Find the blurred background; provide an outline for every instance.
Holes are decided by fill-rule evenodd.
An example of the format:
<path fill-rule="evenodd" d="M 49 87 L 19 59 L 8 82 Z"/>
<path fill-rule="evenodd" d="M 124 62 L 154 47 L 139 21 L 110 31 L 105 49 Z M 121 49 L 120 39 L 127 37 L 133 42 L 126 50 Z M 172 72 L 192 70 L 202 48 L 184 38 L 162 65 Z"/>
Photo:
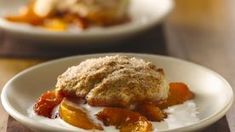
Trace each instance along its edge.
<path fill-rule="evenodd" d="M 16 40 L 2 30 L 0 30 L 0 89 L 13 76 L 24 69 L 36 64 L 53 59 L 72 55 L 105 52 L 129 52 L 146 53 L 167 55 L 184 59 L 206 66 L 219 73 L 226 78 L 233 87 L 235 87 L 235 37 L 235 7 L 234 9 L 235 1 L 233 0 L 175 0 L 175 7 L 167 18 L 161 23 L 149 30 L 134 37 L 121 41 L 121 45 L 104 46 L 96 48 L 92 47 L 39 47 L 35 47 L 31 45 L 27 45 L 28 42 Z M 235 107 L 233 106 L 226 116 L 215 124 L 205 130 L 206 131 L 231 132 L 235 131 Z M 28 131 L 27 128 L 22 126 L 16 121 L 5 113 L 2 107 L 0 105 L 0 113 L 1 117 L 0 122 L 0 131 L 14 131 L 18 128 L 18 131 Z M 18 43 L 26 43 L 23 47 Z"/>

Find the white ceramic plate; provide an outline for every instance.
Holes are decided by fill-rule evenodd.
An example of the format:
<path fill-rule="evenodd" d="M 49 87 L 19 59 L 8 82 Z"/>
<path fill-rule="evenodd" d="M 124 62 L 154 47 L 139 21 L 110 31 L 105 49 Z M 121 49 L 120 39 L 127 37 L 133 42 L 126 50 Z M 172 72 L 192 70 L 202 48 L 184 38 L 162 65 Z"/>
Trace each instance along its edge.
<path fill-rule="evenodd" d="M 0 27 L 9 33 L 19 38 L 29 39 L 32 40 L 32 39 L 47 42 L 47 44 L 63 44 L 72 43 L 76 44 L 85 43 L 92 43 L 112 41 L 123 39 L 150 28 L 162 21 L 170 12 L 174 4 L 172 0 L 131 0 L 129 12 L 132 21 L 126 24 L 122 24 L 117 26 L 113 26 L 109 28 L 91 28 L 87 30 L 81 32 L 77 31 L 54 32 L 43 29 L 30 26 L 27 24 L 22 24 L 9 22 L 0 17 Z M 29 0 L 0 0 L 0 16 L 4 16 L 7 14 L 11 14 L 16 12 L 18 8 L 25 4 Z"/>
<path fill-rule="evenodd" d="M 233 101 L 233 93 L 232 89 L 226 80 L 218 74 L 204 67 L 200 66 L 196 64 L 173 58 L 169 57 L 153 55 L 141 54 L 124 54 L 128 56 L 133 56 L 145 59 L 151 61 L 159 67 L 165 68 L 164 69 L 167 77 L 170 82 L 178 81 L 183 82 L 189 85 L 190 89 L 196 94 L 196 98 L 194 100 L 198 108 L 198 115 L 199 121 L 193 124 L 180 127 L 181 128 L 173 128 L 175 129 L 168 128 L 160 129 L 160 131 L 171 131 L 176 132 L 189 131 L 201 129 L 215 122 L 221 118 L 227 112 L 231 105 Z M 30 118 L 27 113 L 27 109 L 31 106 L 40 95 L 42 93 L 51 88 L 55 85 L 57 76 L 66 70 L 70 66 L 79 64 L 82 61 L 86 59 L 96 57 L 109 55 L 111 54 L 94 54 L 90 55 L 76 56 L 57 60 L 38 65 L 28 69 L 20 73 L 11 79 L 4 87 L 1 96 L 2 103 L 5 109 L 10 115 L 23 124 L 27 126 L 32 129 L 47 131 L 69 131 L 69 128 L 62 128 L 57 126 L 49 125 Z"/>

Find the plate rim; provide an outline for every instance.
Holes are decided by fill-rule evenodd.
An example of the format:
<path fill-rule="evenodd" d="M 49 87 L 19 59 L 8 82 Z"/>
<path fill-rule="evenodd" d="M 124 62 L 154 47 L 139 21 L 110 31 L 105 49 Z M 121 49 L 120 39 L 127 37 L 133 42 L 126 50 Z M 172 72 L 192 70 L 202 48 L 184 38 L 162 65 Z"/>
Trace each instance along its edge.
<path fill-rule="evenodd" d="M 226 105 L 221 109 L 212 115 L 205 118 L 201 120 L 200 121 L 184 127 L 176 128 L 168 130 L 162 130 L 159 132 L 170 132 L 187 131 L 191 131 L 198 130 L 214 123 L 224 116 L 228 110 L 229 110 L 233 103 L 234 98 L 234 94 L 233 90 L 231 86 L 226 79 L 216 72 L 204 66 L 192 62 L 177 58 L 173 57 L 155 54 L 138 53 L 124 52 L 112 52 L 108 53 L 102 53 L 92 54 L 76 55 L 68 57 L 61 58 L 41 63 L 26 69 L 20 72 L 10 79 L 4 86 L 1 93 L 1 100 L 3 107 L 8 114 L 15 118 L 17 120 L 24 123 L 29 124 L 37 128 L 41 128 L 49 130 L 55 129 L 59 131 L 63 129 L 56 127 L 46 126 L 40 123 L 37 123 L 33 120 L 25 116 L 16 110 L 15 110 L 13 106 L 9 104 L 8 100 L 6 96 L 7 92 L 7 88 L 11 83 L 11 82 L 22 75 L 26 74 L 32 70 L 34 70 L 45 66 L 54 63 L 61 62 L 65 61 L 69 59 L 82 58 L 90 58 L 96 56 L 100 57 L 101 56 L 115 55 L 116 54 L 133 56 L 137 57 L 141 57 L 142 56 L 144 58 L 149 56 L 152 58 L 157 57 L 162 59 L 166 59 L 170 61 L 176 61 L 186 63 L 192 65 L 194 65 L 201 69 L 203 69 L 209 72 L 217 77 L 226 84 L 227 88 L 231 91 L 231 96 Z M 70 131 L 72 129 L 65 128 L 62 130 Z"/>

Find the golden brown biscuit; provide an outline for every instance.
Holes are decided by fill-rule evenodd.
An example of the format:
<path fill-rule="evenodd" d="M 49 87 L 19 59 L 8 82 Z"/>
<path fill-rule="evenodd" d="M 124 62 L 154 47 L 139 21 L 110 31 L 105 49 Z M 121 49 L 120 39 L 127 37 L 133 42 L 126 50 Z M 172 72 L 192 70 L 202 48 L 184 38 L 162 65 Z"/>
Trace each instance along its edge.
<path fill-rule="evenodd" d="M 163 70 L 156 68 L 156 66 L 149 62 L 145 62 L 143 59 L 129 58 L 130 57 L 115 55 L 117 56 L 108 56 L 99 58 L 89 59 L 80 63 L 78 66 L 71 67 L 61 75 L 59 76 L 57 81 L 56 88 L 62 91 L 76 96 L 77 97 L 85 98 L 90 105 L 99 106 L 121 106 L 125 107 L 129 105 L 140 101 L 153 100 L 159 100 L 167 98 L 168 94 L 169 87 L 164 75 Z"/>

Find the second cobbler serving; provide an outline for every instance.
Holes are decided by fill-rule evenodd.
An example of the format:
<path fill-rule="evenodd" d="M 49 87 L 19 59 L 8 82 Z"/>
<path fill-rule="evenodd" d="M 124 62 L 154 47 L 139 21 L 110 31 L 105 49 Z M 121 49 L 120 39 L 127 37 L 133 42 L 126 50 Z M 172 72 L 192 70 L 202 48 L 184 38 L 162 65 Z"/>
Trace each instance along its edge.
<path fill-rule="evenodd" d="M 104 27 L 116 25 L 128 22 L 130 19 L 128 12 L 129 4 L 129 0 L 30 0 L 28 4 L 21 8 L 18 15 L 9 15 L 4 18 L 9 21 L 17 23 L 25 23 L 53 31 L 65 31 L 71 29 L 76 29 L 79 31 L 93 26 Z"/>

